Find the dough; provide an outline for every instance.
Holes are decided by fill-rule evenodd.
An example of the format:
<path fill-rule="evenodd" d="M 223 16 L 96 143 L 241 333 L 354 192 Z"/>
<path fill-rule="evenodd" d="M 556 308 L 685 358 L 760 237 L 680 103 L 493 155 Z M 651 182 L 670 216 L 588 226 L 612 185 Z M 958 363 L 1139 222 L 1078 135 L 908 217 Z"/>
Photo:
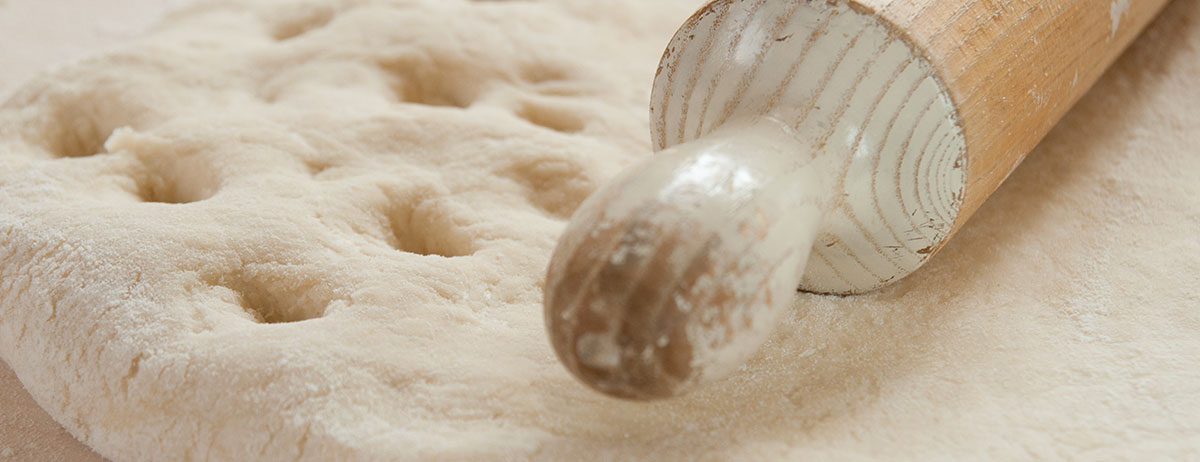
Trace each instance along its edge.
<path fill-rule="evenodd" d="M 650 151 L 646 109 L 652 75 L 666 40 L 699 1 L 526 1 L 227 1 L 180 8 L 139 43 L 38 76 L 0 107 L 0 353 L 43 407 L 77 437 L 113 460 L 679 459 L 883 458 L 1183 458 L 1200 446 L 1200 234 L 1200 158 L 1190 153 L 1200 140 L 1200 90 L 1192 82 L 1200 67 L 1200 2 L 1176 2 L 943 251 L 918 273 L 875 294 L 846 298 L 800 295 L 785 327 L 744 371 L 713 387 L 680 399 L 649 404 L 615 401 L 589 391 L 558 365 L 542 331 L 541 280 L 554 241 L 573 208 L 603 181 Z"/>
<path fill-rule="evenodd" d="M 128 0 L 117 3 L 98 3 L 81 0 L 46 2 L 38 0 L 0 0 L 0 41 L 21 46 L 0 46 L 0 102 L 4 101 L 10 92 L 47 66 L 117 46 L 120 41 L 137 37 L 141 29 L 150 24 L 163 8 L 161 0 Z M 0 426 L 0 461 L 85 462 L 99 461 L 103 459 L 74 438 L 37 405 L 8 366 L 0 360 Z"/>

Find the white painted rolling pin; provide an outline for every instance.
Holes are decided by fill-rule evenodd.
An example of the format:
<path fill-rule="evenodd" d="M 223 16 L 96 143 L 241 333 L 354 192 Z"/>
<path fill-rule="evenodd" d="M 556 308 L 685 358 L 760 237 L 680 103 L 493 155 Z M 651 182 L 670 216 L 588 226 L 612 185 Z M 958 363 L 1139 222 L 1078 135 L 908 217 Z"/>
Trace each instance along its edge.
<path fill-rule="evenodd" d="M 663 58 L 652 90 L 651 123 L 653 141 L 662 152 L 603 187 L 579 208 L 560 241 L 549 267 L 545 295 L 545 315 L 550 338 L 560 359 L 573 374 L 596 390 L 622 398 L 649 399 L 673 396 L 729 374 L 754 353 L 792 302 L 795 289 L 843 295 L 871 291 L 912 272 L 935 254 L 1169 0 L 716 0 L 696 13 L 673 38 Z"/>

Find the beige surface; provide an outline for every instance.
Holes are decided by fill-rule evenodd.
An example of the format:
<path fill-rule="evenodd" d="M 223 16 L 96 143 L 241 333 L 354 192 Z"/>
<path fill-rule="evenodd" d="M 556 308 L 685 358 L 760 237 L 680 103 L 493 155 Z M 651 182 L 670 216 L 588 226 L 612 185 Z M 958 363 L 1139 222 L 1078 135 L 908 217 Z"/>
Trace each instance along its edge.
<path fill-rule="evenodd" d="M 76 440 L 55 422 L 33 400 L 24 389 L 17 378 L 7 366 L 0 362 L 0 435 L 0 461 L 48 461 L 79 462 L 98 461 L 103 459 L 87 447 Z"/>
<path fill-rule="evenodd" d="M 542 58 L 571 62 L 592 72 L 561 75 L 556 89 L 589 89 L 567 114 L 591 114 L 582 122 L 522 105 L 525 89 L 481 99 L 469 109 L 365 106 L 430 123 L 424 131 L 456 126 L 454 136 L 406 132 L 384 143 L 442 140 L 432 155 L 418 142 L 398 163 L 350 149 L 341 173 L 395 169 L 445 167 L 425 156 L 449 155 L 462 162 L 442 178 L 451 210 L 433 207 L 415 215 L 430 224 L 469 223 L 414 243 L 386 232 L 368 211 L 389 199 L 348 185 L 338 202 L 316 207 L 334 222 L 378 237 L 349 245 L 303 220 L 309 183 L 290 179 L 312 174 L 312 153 L 301 148 L 259 152 L 257 159 L 282 159 L 277 177 L 224 172 L 235 179 L 210 199 L 181 207 L 216 207 L 203 223 L 182 215 L 136 221 L 137 231 L 167 250 L 141 255 L 137 243 L 86 225 L 102 219 L 107 206 L 137 215 L 145 204 L 125 203 L 135 196 L 184 200 L 202 197 L 203 187 L 164 189 L 73 169 L 78 184 L 22 174 L 13 186 L 24 202 L 0 201 L 29 225 L 7 235 L 29 242 L 57 228 L 83 244 L 84 255 L 55 260 L 78 271 L 54 276 L 1 262 L 6 275 L 34 278 L 24 291 L 3 294 L 0 350 L 56 417 L 83 438 L 117 459 L 198 457 L 262 451 L 270 458 L 346 456 L 397 458 L 407 455 L 631 458 L 762 458 L 915 459 L 991 456 L 1001 458 L 1186 458 L 1200 443 L 1200 295 L 1197 291 L 1200 245 L 1200 158 L 1192 155 L 1200 137 L 1194 78 L 1200 71 L 1200 2 L 1178 1 L 1080 104 L 936 260 L 912 277 L 876 294 L 851 298 L 801 296 L 788 325 L 744 373 L 691 397 L 648 405 L 605 400 L 574 383 L 554 361 L 541 329 L 537 280 L 572 194 L 528 193 L 533 184 L 562 193 L 561 174 L 537 177 L 523 155 L 547 145 L 540 158 L 582 176 L 585 190 L 647 149 L 643 92 L 619 89 L 647 79 L 659 51 L 638 49 L 668 35 L 679 20 L 638 22 L 636 1 L 602 15 L 525 10 L 526 17 L 585 17 L 601 24 L 585 42 L 572 38 L 585 22 L 526 35 L 484 35 L 496 62 L 468 75 L 489 75 L 516 63 L 517 50 L 542 49 L 525 40 L 559 44 Z M 98 287 L 62 293 L 54 312 L 45 301 L 56 288 L 95 281 L 124 290 L 134 286 L 107 276 L 140 265 L 172 265 L 197 256 L 224 268 L 229 253 L 260 259 L 264 251 L 288 258 L 375 258 L 352 265 L 340 260 L 260 267 L 285 278 L 251 280 L 286 293 L 287 270 L 338 281 L 317 284 L 312 299 L 353 287 L 348 301 L 308 324 L 260 325 L 238 305 L 259 309 L 258 319 L 310 314 L 311 301 L 264 311 L 273 303 L 239 303 L 256 288 L 212 278 L 190 298 L 176 293 L 188 285 L 161 279 L 130 295 L 159 295 L 158 303 L 118 304 L 116 319 L 102 318 L 88 294 L 111 302 Z M 309 126 L 277 113 L 255 115 L 306 135 L 323 134 L 345 144 L 380 134 L 327 129 L 328 103 Z M 179 146 L 237 138 L 185 137 L 229 124 L 183 124 L 184 129 L 140 128 Z M 385 253 L 394 245 L 419 253 L 455 254 L 479 246 L 458 271 L 427 270 L 445 264 Z M 113 172 L 146 160 L 114 150 L 91 166 Z M 93 343 L 73 321 L 94 323 L 117 336 L 113 342 Z M 140 151 L 153 141 L 134 132 L 115 137 L 111 147 Z M 304 114 L 303 98 L 330 98 L 319 78 L 287 111 Z M 91 165 L 62 159 L 41 161 L 52 179 L 67 165 Z M 488 172 L 503 162 L 518 181 L 506 186 Z M 420 28 L 412 23 L 363 35 L 377 38 Z M 414 93 L 428 103 L 455 103 L 450 94 Z M 85 80 L 103 69 L 83 67 L 62 77 Z M 98 277 L 89 255 L 116 263 Z M 266 207 L 243 208 L 264 193 L 278 195 Z M 81 201 L 52 205 L 34 191 Z M 19 162 L 32 162 L 45 152 L 18 150 Z M 518 21 L 524 15 L 502 15 L 491 22 Z M 316 240 L 329 251 L 302 252 Z M 238 66 L 234 58 L 207 67 Z M 227 88 L 216 72 L 208 83 Z M 242 29 L 222 34 L 235 42 Z"/>
<path fill-rule="evenodd" d="M 165 0 L 124 0 L 117 2 L 99 2 L 84 0 L 58 0 L 51 2 L 36 0 L 0 0 L 0 39 L 5 45 L 0 47 L 0 98 L 6 98 L 10 91 L 46 67 L 97 52 L 138 34 L 165 4 Z M 79 462 L 98 461 L 103 459 L 68 434 L 39 407 L 5 363 L 0 360 L 0 461 L 60 461 Z"/>

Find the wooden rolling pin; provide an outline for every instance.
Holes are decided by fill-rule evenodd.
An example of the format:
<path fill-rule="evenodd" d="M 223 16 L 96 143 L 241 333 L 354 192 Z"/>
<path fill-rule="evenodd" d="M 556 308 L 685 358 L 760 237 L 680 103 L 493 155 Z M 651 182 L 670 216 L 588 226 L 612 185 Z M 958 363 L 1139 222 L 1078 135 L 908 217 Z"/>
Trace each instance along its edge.
<path fill-rule="evenodd" d="M 549 267 L 545 293 L 545 313 L 550 339 L 562 363 L 584 383 L 604 393 L 634 400 L 674 396 L 729 374 L 757 350 L 794 299 L 795 289 L 824 293 L 851 294 L 873 290 L 913 272 L 939 250 L 1169 0 L 715 0 L 692 16 L 669 43 L 654 84 L 651 107 L 652 142 L 663 152 L 624 173 L 584 202 L 563 234 Z"/>

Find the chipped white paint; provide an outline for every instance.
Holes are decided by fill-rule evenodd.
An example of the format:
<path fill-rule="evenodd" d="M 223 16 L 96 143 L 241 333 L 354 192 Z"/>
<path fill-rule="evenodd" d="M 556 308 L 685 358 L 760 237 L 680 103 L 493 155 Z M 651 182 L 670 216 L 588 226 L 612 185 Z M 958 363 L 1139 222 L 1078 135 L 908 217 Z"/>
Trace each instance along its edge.
<path fill-rule="evenodd" d="M 886 24 L 843 3 L 801 0 L 720 0 L 698 13 L 677 33 L 661 63 L 652 98 L 653 139 L 662 153 L 622 174 L 583 203 L 565 231 L 548 269 L 546 304 L 551 339 L 564 364 L 593 388 L 618 396 L 645 399 L 670 396 L 731 373 L 758 349 L 790 304 L 797 286 L 813 291 L 847 293 L 867 291 L 909 274 L 926 260 L 951 231 L 961 204 L 965 181 L 965 140 L 949 96 L 924 58 Z"/>
<path fill-rule="evenodd" d="M 652 134 L 660 153 L 603 188 L 580 207 L 556 249 L 547 277 L 546 318 L 556 353 L 585 384 L 620 397 L 647 399 L 677 395 L 735 369 L 765 338 L 777 315 L 789 307 L 796 284 L 809 291 L 851 293 L 871 290 L 906 275 L 924 263 L 1003 180 L 1070 105 L 1166 0 L 1117 1 L 1109 11 L 1093 0 L 1064 0 L 1051 7 L 1038 0 L 986 1 L 938 0 L 715 0 L 691 18 L 675 36 L 661 62 L 652 97 Z M 617 364 L 598 362 L 574 340 L 593 334 L 606 335 L 618 346 Z M 966 137 L 971 139 L 969 167 Z"/>
<path fill-rule="evenodd" d="M 619 357 L 620 351 L 618 347 L 611 337 L 597 334 L 589 334 L 581 337 L 578 341 L 577 349 L 581 361 L 590 367 L 614 367 L 619 365 Z"/>
<path fill-rule="evenodd" d="M 835 180 L 829 185 L 830 207 L 820 225 L 819 235 L 801 285 L 804 289 L 822 292 L 851 293 L 875 289 L 916 269 L 951 230 L 961 201 L 965 175 L 965 142 L 951 100 L 927 63 L 911 46 L 873 15 L 862 14 L 845 5 L 822 2 L 733 0 L 718 2 L 684 26 L 670 44 L 655 85 L 652 107 L 653 137 L 660 150 L 705 136 L 721 126 L 744 124 L 767 115 L 787 122 L 796 132 L 795 157 L 802 160 L 825 154 L 841 160 L 822 174 Z"/>
<path fill-rule="evenodd" d="M 630 387 L 630 375 L 655 376 L 676 391 L 717 378 L 733 370 L 761 345 L 794 294 L 834 182 L 829 175 L 817 175 L 842 164 L 835 155 L 799 160 L 794 155 L 798 138 L 795 129 L 773 117 L 763 117 L 753 123 L 730 125 L 703 138 L 660 153 L 648 163 L 627 171 L 581 205 L 564 236 L 583 239 L 565 239 L 556 251 L 547 281 L 548 322 L 553 323 L 552 336 L 568 336 L 569 354 L 561 355 L 570 368 L 589 372 L 589 384 L 605 392 L 628 397 L 654 397 L 654 393 Z M 687 348 L 669 367 L 660 364 L 663 350 Z M 634 323 L 609 315 L 615 310 L 646 317 L 644 322 Z M 575 285 L 583 290 L 562 290 Z M 607 255 L 624 255 L 617 261 Z"/>
<path fill-rule="evenodd" d="M 1110 38 L 1115 37 L 1120 25 L 1121 19 L 1129 10 L 1131 6 L 1131 0 L 1113 0 L 1110 6 L 1109 13 L 1111 21 Z"/>

